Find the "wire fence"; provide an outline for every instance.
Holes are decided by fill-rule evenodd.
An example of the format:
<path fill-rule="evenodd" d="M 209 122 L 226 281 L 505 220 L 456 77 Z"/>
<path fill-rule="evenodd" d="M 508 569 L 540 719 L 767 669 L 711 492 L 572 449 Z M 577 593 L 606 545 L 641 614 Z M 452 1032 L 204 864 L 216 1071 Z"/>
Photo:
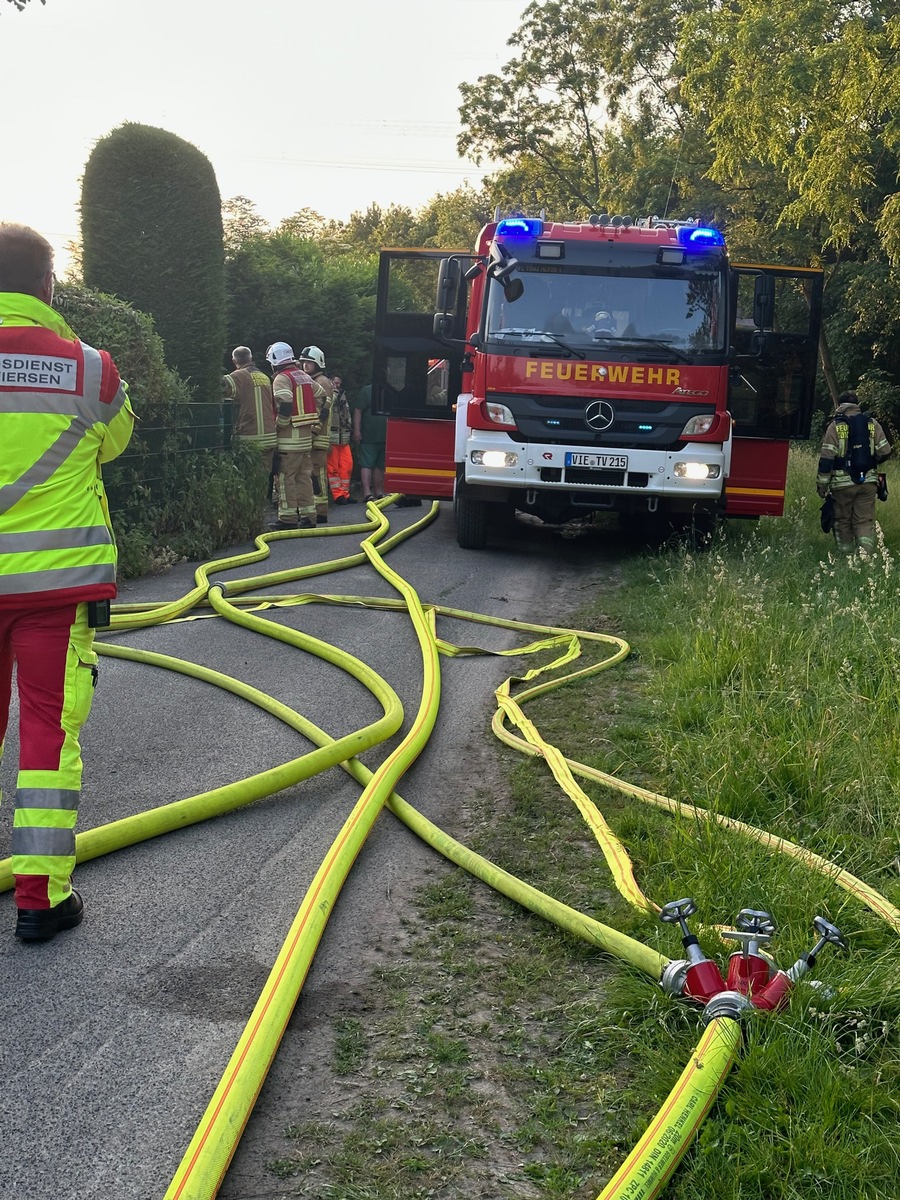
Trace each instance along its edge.
<path fill-rule="evenodd" d="M 103 471 L 111 513 L 120 513 L 139 505 L 146 505 L 169 498 L 164 493 L 170 488 L 172 479 L 190 470 L 190 460 L 213 453 L 221 453 L 231 448 L 233 403 L 229 400 L 210 402 L 186 402 L 177 406 L 170 422 L 154 425 L 138 424 L 128 449 Z"/>

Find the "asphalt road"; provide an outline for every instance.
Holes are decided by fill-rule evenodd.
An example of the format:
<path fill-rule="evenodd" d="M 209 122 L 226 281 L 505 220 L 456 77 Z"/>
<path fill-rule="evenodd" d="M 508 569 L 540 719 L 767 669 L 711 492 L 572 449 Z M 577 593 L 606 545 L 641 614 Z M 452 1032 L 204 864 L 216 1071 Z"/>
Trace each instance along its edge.
<path fill-rule="evenodd" d="M 12 895 L 0 897 L 7 935 L 0 939 L 0 1070 L 0 1195 L 6 1200 L 161 1200 L 225 1066 L 317 867 L 358 796 L 358 786 L 337 768 L 249 807 L 85 864 L 76 873 L 87 908 L 83 926 L 41 946 L 15 941 Z M 82 830 L 234 781 L 298 755 L 298 736 L 270 716 L 217 688 L 148 666 L 104 659 L 92 714 L 82 736 L 86 767 L 80 825 Z M 552 532 L 519 533 L 487 553 L 458 550 L 446 504 L 437 522 L 390 554 L 389 563 L 416 587 L 422 599 L 509 618 L 557 623 L 586 599 L 619 549 L 594 537 L 572 541 Z M 315 1035 L 309 1013 L 327 1014 L 330 997 L 352 986 L 377 953 L 388 953 L 400 896 L 409 894 L 433 853 L 389 815 L 383 813 L 354 867 L 323 939 L 288 1032 L 295 1037 Z M 283 700 L 337 737 L 378 716 L 377 704 L 353 679 L 319 660 L 214 618 L 154 627 L 116 640 L 198 662 L 240 678 Z M 461 785 L 478 766 L 469 749 L 484 738 L 494 686 L 512 670 L 503 659 L 480 658 L 445 663 L 441 717 L 431 745 L 397 790 L 451 833 Z M 315 634 L 361 657 L 391 682 L 403 699 L 408 719 L 419 703 L 420 659 L 408 618 L 400 614 L 316 606 L 273 610 L 272 619 Z M 283 1102 L 293 1083 L 277 1060 L 220 1195 L 228 1200 L 278 1192 L 258 1189 L 259 1146 L 284 1122 Z M 223 574 L 226 579 L 351 553 L 359 536 L 292 539 L 275 545 L 268 563 Z M 393 596 L 392 588 L 368 566 L 276 590 Z M 122 587 L 119 600 L 168 600 L 191 589 L 195 564 L 182 564 L 167 574 Z M 505 631 L 447 621 L 439 631 L 450 640 L 499 648 L 513 643 Z M 17 742 L 12 721 L 0 778 L 6 797 L 14 795 Z M 8 854 L 12 807 L 8 802 L 0 815 L 0 856 Z M 392 529 L 418 520 L 424 510 L 390 510 Z M 387 753 L 383 746 L 366 756 L 371 767 Z"/>

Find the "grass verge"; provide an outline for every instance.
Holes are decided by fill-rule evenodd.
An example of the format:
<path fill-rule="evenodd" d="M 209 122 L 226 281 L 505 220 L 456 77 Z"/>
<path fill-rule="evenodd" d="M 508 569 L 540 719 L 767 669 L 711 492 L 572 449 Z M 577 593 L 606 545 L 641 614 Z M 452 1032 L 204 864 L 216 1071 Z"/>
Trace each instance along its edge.
<path fill-rule="evenodd" d="M 786 518 L 734 527 L 704 556 L 678 551 L 625 563 L 622 582 L 571 622 L 620 634 L 632 642 L 633 656 L 618 670 L 543 696 L 527 708 L 543 735 L 574 758 L 673 797 L 742 819 L 797 842 L 856 874 L 900 905 L 900 792 L 897 661 L 900 644 L 900 572 L 887 546 L 900 540 L 900 519 L 879 505 L 884 533 L 868 561 L 837 559 L 817 525 L 812 459 L 793 456 Z M 285 1156 L 269 1168 L 301 1195 L 337 1200 L 417 1200 L 434 1197 L 595 1197 L 678 1076 L 699 1036 L 698 1011 L 662 995 L 650 982 L 529 916 L 456 870 L 438 864 L 411 917 L 404 960 L 370 979 L 363 1015 L 334 1022 L 332 1110 L 289 1129 Z M 731 923 L 740 907 L 768 909 L 779 927 L 772 953 L 786 967 L 812 944 L 811 918 L 818 912 L 840 925 L 852 943 L 849 955 L 823 954 L 817 972 L 829 990 L 799 987 L 785 1012 L 748 1021 L 743 1053 L 695 1143 L 663 1195 L 669 1200 L 894 1200 L 900 1193 L 900 993 L 896 934 L 831 880 L 708 822 L 672 818 L 607 789 L 587 787 L 631 855 L 641 887 L 657 902 L 693 895 L 704 924 Z M 507 869 L 597 918 L 678 957 L 678 935 L 622 902 L 587 828 L 540 763 L 499 748 L 509 785 L 472 800 L 469 843 Z M 707 929 L 703 945 L 722 962 L 728 953 Z"/>

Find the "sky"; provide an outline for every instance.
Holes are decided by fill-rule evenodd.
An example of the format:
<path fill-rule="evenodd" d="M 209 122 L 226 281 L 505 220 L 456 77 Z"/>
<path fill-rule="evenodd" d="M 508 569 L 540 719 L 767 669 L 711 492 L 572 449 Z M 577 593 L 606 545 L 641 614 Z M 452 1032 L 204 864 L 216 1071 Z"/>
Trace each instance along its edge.
<path fill-rule="evenodd" d="M 0 158 L 0 218 L 36 227 L 55 247 L 60 277 L 68 264 L 64 244 L 79 237 L 80 178 L 95 142 L 127 120 L 163 128 L 196 145 L 213 164 L 223 201 L 240 194 L 251 200 L 271 225 L 305 207 L 341 221 L 372 203 L 422 206 L 437 193 L 452 191 L 466 182 L 478 187 L 490 164 L 478 167 L 457 157 L 459 84 L 499 70 L 512 54 L 508 39 L 518 26 L 528 0 L 223 0 L 45 0 L 33 0 L 23 12 L 0 0 L 0 55 L 4 101 L 4 128 Z"/>

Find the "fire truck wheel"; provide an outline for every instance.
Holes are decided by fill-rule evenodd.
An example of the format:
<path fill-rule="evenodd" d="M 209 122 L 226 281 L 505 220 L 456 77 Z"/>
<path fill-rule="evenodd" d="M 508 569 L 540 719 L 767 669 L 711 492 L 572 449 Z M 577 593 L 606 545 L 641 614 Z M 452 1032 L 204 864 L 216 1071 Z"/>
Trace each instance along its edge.
<path fill-rule="evenodd" d="M 483 549 L 487 541 L 487 503 L 470 497 L 463 493 L 457 493 L 454 504 L 456 535 L 458 545 L 465 549 Z"/>

